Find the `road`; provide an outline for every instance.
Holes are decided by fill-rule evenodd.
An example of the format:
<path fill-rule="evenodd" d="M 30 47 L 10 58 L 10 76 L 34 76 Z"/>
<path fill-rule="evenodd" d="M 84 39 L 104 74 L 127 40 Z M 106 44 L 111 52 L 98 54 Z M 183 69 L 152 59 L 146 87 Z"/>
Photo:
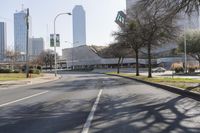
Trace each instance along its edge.
<path fill-rule="evenodd" d="M 192 99 L 157 88 L 134 81 L 126 79 L 98 74 L 84 73 L 67 73 L 62 75 L 62 79 L 49 83 L 25 87 L 0 90 L 0 133 L 82 133 L 161 133 L 200 133 L 200 102 Z"/>

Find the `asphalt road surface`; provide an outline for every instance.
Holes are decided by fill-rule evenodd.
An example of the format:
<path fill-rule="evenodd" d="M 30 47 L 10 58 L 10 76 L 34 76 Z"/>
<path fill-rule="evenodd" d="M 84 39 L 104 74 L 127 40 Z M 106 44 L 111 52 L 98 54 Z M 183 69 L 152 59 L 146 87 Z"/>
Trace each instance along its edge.
<path fill-rule="evenodd" d="M 195 100 L 157 88 L 134 81 L 126 79 L 98 74 L 82 73 L 67 73 L 62 75 L 62 79 L 49 83 L 18 88 L 6 89 L 0 89 L 0 133 L 200 133 L 200 102 Z"/>

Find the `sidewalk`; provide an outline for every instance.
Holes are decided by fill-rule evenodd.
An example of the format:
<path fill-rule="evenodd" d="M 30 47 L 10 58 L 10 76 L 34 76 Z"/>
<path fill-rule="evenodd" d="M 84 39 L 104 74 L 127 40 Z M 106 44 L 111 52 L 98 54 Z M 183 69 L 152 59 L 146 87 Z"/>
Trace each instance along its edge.
<path fill-rule="evenodd" d="M 32 78 L 24 79 L 24 80 L 8 81 L 0 81 L 0 89 L 3 89 L 13 87 L 25 86 L 30 85 L 39 84 L 49 82 L 60 79 L 61 77 L 59 74 L 56 78 L 54 74 L 48 74 L 44 73 L 42 77 Z"/>

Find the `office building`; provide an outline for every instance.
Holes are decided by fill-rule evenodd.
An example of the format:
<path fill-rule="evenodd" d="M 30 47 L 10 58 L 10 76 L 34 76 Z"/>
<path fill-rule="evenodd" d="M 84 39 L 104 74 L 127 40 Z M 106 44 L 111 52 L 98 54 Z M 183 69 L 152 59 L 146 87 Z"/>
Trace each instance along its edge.
<path fill-rule="evenodd" d="M 6 23 L 4 22 L 0 22 L 0 61 L 3 61 L 4 60 L 4 56 L 6 51 L 7 43 L 7 38 Z"/>
<path fill-rule="evenodd" d="M 73 11 L 72 15 L 73 13 L 73 41 L 74 47 L 77 47 L 82 45 L 86 45 L 86 17 L 84 8 L 80 5 L 78 5 L 74 7 Z"/>
<path fill-rule="evenodd" d="M 31 47 L 29 54 L 30 52 L 30 58 L 33 59 L 37 58 L 44 50 L 44 39 L 42 38 L 31 38 L 30 49 Z"/>
<path fill-rule="evenodd" d="M 25 59 L 26 50 L 27 40 L 27 33 L 26 16 L 26 10 L 23 10 L 14 14 L 14 46 L 15 52 L 19 52 L 21 54 L 22 58 L 19 59 L 22 61 L 26 60 Z M 29 17 L 29 36 L 31 36 L 31 17 Z M 29 46 L 29 52 L 31 48 Z M 30 43 L 30 38 L 29 41 Z"/>

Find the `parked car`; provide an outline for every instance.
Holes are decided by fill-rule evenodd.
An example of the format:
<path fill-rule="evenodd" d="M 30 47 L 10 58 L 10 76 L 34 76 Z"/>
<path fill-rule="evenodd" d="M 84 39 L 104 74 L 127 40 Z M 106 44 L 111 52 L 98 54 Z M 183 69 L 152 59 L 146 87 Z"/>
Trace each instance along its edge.
<path fill-rule="evenodd" d="M 152 69 L 152 72 L 156 72 L 154 73 L 159 72 L 165 72 L 166 70 L 166 69 L 162 67 L 159 67 Z"/>

